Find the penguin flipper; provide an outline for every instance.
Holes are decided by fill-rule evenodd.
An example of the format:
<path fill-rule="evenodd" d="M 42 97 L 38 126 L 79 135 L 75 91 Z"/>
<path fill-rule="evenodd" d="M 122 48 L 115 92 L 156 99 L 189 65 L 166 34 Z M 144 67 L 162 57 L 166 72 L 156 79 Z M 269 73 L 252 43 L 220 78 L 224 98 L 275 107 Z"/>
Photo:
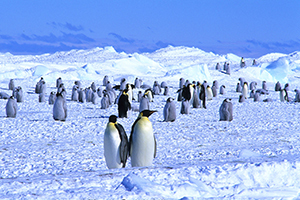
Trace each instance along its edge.
<path fill-rule="evenodd" d="M 156 157 L 157 147 L 157 143 L 154 135 L 153 134 L 154 142 L 154 159 Z"/>
<path fill-rule="evenodd" d="M 117 129 L 118 130 L 121 141 L 119 150 L 121 163 L 123 163 L 122 167 L 124 168 L 126 165 L 127 160 L 128 156 L 128 151 L 129 147 L 127 134 L 126 133 L 122 125 L 117 123 L 116 122 L 115 126 Z"/>
<path fill-rule="evenodd" d="M 113 89 L 119 90 L 120 89 L 120 85 L 117 85 L 113 86 Z"/>
<path fill-rule="evenodd" d="M 131 154 L 132 148 L 131 150 L 132 142 L 132 137 L 134 130 L 134 128 L 136 124 L 140 118 L 138 117 L 133 124 L 131 128 L 131 131 L 129 141 L 129 156 L 131 156 Z"/>

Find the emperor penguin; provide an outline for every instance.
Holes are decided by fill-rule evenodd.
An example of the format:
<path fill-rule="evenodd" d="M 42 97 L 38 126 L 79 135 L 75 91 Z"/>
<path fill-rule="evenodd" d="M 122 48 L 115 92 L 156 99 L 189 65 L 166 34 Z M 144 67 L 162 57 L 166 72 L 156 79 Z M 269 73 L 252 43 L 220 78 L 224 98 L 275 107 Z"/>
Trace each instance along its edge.
<path fill-rule="evenodd" d="M 98 104 L 99 97 L 97 93 L 96 92 L 92 92 L 92 97 L 91 101 L 94 105 Z"/>
<path fill-rule="evenodd" d="M 120 84 L 120 90 L 124 91 L 122 90 L 126 89 L 126 84 L 127 86 L 126 79 L 124 78 L 122 78 Z"/>
<path fill-rule="evenodd" d="M 220 88 L 220 94 L 224 95 L 226 93 L 225 88 L 226 88 L 225 85 L 221 85 Z"/>
<path fill-rule="evenodd" d="M 60 76 L 58 79 L 57 77 L 56 84 L 56 88 L 58 88 L 62 82 L 62 78 Z"/>
<path fill-rule="evenodd" d="M 171 97 L 170 96 L 167 100 L 167 101 L 164 107 L 163 112 L 164 122 L 174 122 L 176 119 L 176 106 L 173 100 L 175 100 Z"/>
<path fill-rule="evenodd" d="M 44 82 L 43 80 L 40 84 L 40 88 L 39 93 L 45 93 L 46 95 L 46 88 L 47 88 L 45 80 Z"/>
<path fill-rule="evenodd" d="M 215 69 L 219 71 L 221 68 L 220 64 L 218 63 L 217 62 Z"/>
<path fill-rule="evenodd" d="M 131 159 L 131 163 L 132 167 L 139 167 L 148 166 L 152 165 L 153 160 L 156 156 L 156 140 L 154 136 L 152 124 L 150 120 L 149 119 L 150 115 L 158 111 L 145 110 L 139 113 L 139 115 L 132 126 L 131 131 L 129 142 L 130 146 L 130 151 L 129 149 Z"/>
<path fill-rule="evenodd" d="M 49 96 L 49 97 L 48 101 L 49 105 L 53 105 L 55 101 L 56 97 L 56 92 L 54 92 L 52 91 Z"/>
<path fill-rule="evenodd" d="M 97 90 L 96 85 L 93 81 L 91 85 L 92 86 L 90 86 L 93 92 L 96 92 Z"/>
<path fill-rule="evenodd" d="M 15 118 L 17 113 L 17 104 L 13 96 L 10 96 L 10 98 L 8 98 L 8 100 L 6 104 L 6 116 L 10 118 Z"/>
<path fill-rule="evenodd" d="M 143 95 L 140 101 L 139 109 L 139 113 L 140 112 L 144 110 L 150 110 L 150 105 L 149 100 L 146 95 Z"/>
<path fill-rule="evenodd" d="M 134 98 L 133 97 L 133 88 L 135 88 L 135 86 L 131 84 L 127 83 L 126 86 L 127 92 L 129 99 L 129 100 L 131 104 Z"/>
<path fill-rule="evenodd" d="M 245 81 L 242 89 L 242 95 L 243 95 L 245 99 L 247 99 L 248 93 L 248 83 L 246 82 Z"/>
<path fill-rule="evenodd" d="M 17 102 L 23 102 L 24 100 L 23 96 L 23 92 L 22 87 L 18 86 L 16 89 L 16 98 Z"/>
<path fill-rule="evenodd" d="M 141 82 L 139 78 L 136 78 L 134 83 L 135 87 L 135 88 L 139 89 L 141 86 Z"/>
<path fill-rule="evenodd" d="M 183 99 L 185 100 L 182 100 L 181 104 L 181 108 L 180 113 L 183 114 L 189 114 L 190 104 L 188 100 L 187 99 Z"/>
<path fill-rule="evenodd" d="M 221 121 L 232 121 L 233 119 L 233 106 L 231 100 L 231 99 L 226 98 L 221 105 L 219 110 L 220 120 Z"/>
<path fill-rule="evenodd" d="M 72 90 L 71 101 L 74 101 L 78 102 L 79 100 L 79 95 L 78 86 L 76 85 L 74 85 Z"/>
<path fill-rule="evenodd" d="M 128 156 L 129 156 L 129 144 L 127 135 L 122 125 L 117 122 L 117 116 L 112 114 L 109 118 L 109 122 L 107 124 L 104 134 L 104 155 L 107 167 L 110 169 L 117 168 L 125 168 Z"/>
<path fill-rule="evenodd" d="M 120 97 L 118 103 L 118 110 L 119 118 L 125 118 L 123 117 L 127 118 L 127 113 L 130 109 L 131 111 L 131 105 L 129 99 L 128 92 L 127 94 L 128 90 L 126 89 L 125 89 Z"/>
<path fill-rule="evenodd" d="M 279 81 L 275 84 L 275 91 L 281 91 L 281 85 Z"/>
<path fill-rule="evenodd" d="M 86 102 L 91 102 L 92 100 L 92 89 L 89 87 L 85 89 L 86 98 Z"/>
<path fill-rule="evenodd" d="M 195 85 L 190 83 L 188 83 L 187 86 L 183 86 L 182 91 L 182 98 L 183 96 L 184 100 L 187 100 L 192 103 L 193 96 L 194 92 L 194 89 Z"/>
<path fill-rule="evenodd" d="M 236 92 L 241 93 L 242 91 L 242 87 L 240 83 L 237 83 L 236 90 Z"/>
<path fill-rule="evenodd" d="M 148 97 L 149 101 L 149 102 L 153 102 L 154 95 L 153 94 L 153 93 L 151 89 L 146 89 L 148 90 L 145 90 L 144 94 Z"/>
<path fill-rule="evenodd" d="M 67 117 L 67 104 L 65 99 L 66 98 L 62 96 L 66 93 L 63 93 L 64 89 L 61 93 L 57 93 L 56 95 L 56 99 L 53 106 L 53 116 L 54 120 L 65 121 Z"/>
<path fill-rule="evenodd" d="M 227 65 L 226 69 L 225 74 L 230 75 L 231 75 L 231 69 L 228 62 Z"/>
<path fill-rule="evenodd" d="M 200 102 L 199 95 L 197 90 L 194 90 L 193 99 L 193 100 L 192 104 L 193 108 L 200 108 Z"/>
<path fill-rule="evenodd" d="M 161 90 L 157 82 L 155 84 L 154 82 L 153 91 L 154 95 L 159 95 L 160 94 L 160 90 Z"/>
<path fill-rule="evenodd" d="M 101 100 L 101 109 L 107 109 L 108 108 L 110 104 L 109 103 L 109 99 L 107 95 L 108 94 L 104 94 Z"/>
<path fill-rule="evenodd" d="M 42 76 L 39 81 L 37 83 L 35 89 L 35 93 L 39 94 L 40 93 L 41 93 L 40 89 L 41 91 L 41 85 L 44 80 Z"/>
<path fill-rule="evenodd" d="M 179 89 L 182 89 L 184 84 L 185 84 L 185 79 L 184 78 L 180 78 L 179 81 Z"/>
<path fill-rule="evenodd" d="M 295 96 L 295 100 L 293 101 L 297 102 L 300 102 L 300 90 L 296 89 L 293 91 L 296 92 Z"/>
<path fill-rule="evenodd" d="M 280 92 L 280 100 L 281 102 L 288 101 L 288 91 L 287 93 L 286 89 L 281 89 Z"/>
<path fill-rule="evenodd" d="M 212 91 L 213 97 L 217 97 L 217 88 L 214 84 L 211 89 L 212 89 Z"/>
<path fill-rule="evenodd" d="M 143 96 L 142 91 L 139 91 L 137 95 L 138 96 L 137 101 L 140 102 L 140 101 Z"/>
<path fill-rule="evenodd" d="M 10 90 L 14 90 L 15 86 L 14 81 L 14 79 L 10 79 L 8 86 L 9 91 Z"/>
<path fill-rule="evenodd" d="M 212 86 L 216 86 L 214 87 L 219 88 L 219 85 L 217 80 L 215 80 L 214 79 L 213 84 Z"/>
<path fill-rule="evenodd" d="M 105 75 L 103 79 L 103 86 L 106 86 L 109 81 L 109 79 L 107 75 Z"/>
<path fill-rule="evenodd" d="M 267 87 L 266 81 L 262 81 L 262 89 L 266 90 L 267 91 L 268 90 Z"/>
<path fill-rule="evenodd" d="M 97 93 L 99 97 L 102 97 L 103 93 L 103 91 L 101 87 L 100 86 L 97 90 Z"/>
<path fill-rule="evenodd" d="M 208 85 L 206 88 L 206 96 L 208 101 L 211 100 L 212 100 L 213 95 L 211 87 Z"/>
<path fill-rule="evenodd" d="M 164 88 L 164 93 L 163 94 L 164 96 L 168 96 L 169 94 L 169 88 L 170 87 L 166 86 Z"/>
<path fill-rule="evenodd" d="M 205 84 L 202 84 L 201 86 L 201 90 L 199 96 L 199 98 L 202 102 L 202 107 L 206 109 L 206 91 Z"/>
<path fill-rule="evenodd" d="M 250 83 L 250 90 L 255 90 L 257 85 L 257 82 L 254 81 Z"/>

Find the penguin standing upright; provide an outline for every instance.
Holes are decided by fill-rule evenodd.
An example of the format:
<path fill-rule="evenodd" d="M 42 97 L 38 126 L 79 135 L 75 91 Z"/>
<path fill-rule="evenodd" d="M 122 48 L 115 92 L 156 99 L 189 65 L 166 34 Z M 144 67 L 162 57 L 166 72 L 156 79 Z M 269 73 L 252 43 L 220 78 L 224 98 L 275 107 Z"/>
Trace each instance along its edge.
<path fill-rule="evenodd" d="M 144 110 L 149 110 L 150 108 L 149 100 L 146 95 L 143 95 L 141 99 L 140 98 L 139 112 L 143 111 Z"/>
<path fill-rule="evenodd" d="M 248 83 L 246 82 L 245 81 L 242 89 L 242 95 L 243 95 L 245 99 L 247 99 L 248 93 Z"/>
<path fill-rule="evenodd" d="M 212 100 L 213 94 L 211 87 L 208 85 L 207 84 L 206 91 L 207 100 Z"/>
<path fill-rule="evenodd" d="M 213 97 L 217 97 L 217 88 L 214 84 L 211 89 L 212 89 L 212 91 Z"/>
<path fill-rule="evenodd" d="M 56 81 L 56 88 L 60 87 L 60 85 L 62 82 L 62 78 L 60 76 Z"/>
<path fill-rule="evenodd" d="M 281 85 L 279 81 L 275 84 L 275 91 L 281 91 Z"/>
<path fill-rule="evenodd" d="M 163 95 L 165 96 L 169 95 L 169 87 L 167 86 L 164 87 L 164 91 Z"/>
<path fill-rule="evenodd" d="M 74 85 L 72 90 L 71 101 L 75 101 L 78 102 L 79 98 L 78 86 L 76 85 Z"/>
<path fill-rule="evenodd" d="M 16 117 L 17 111 L 17 104 L 13 96 L 10 96 L 10 98 L 8 98 L 8 100 L 6 104 L 6 113 L 7 117 L 14 118 Z"/>
<path fill-rule="evenodd" d="M 130 149 L 131 163 L 132 167 L 136 167 L 149 166 L 152 164 L 153 160 L 156 156 L 156 140 L 154 136 L 152 124 L 148 118 L 148 117 L 156 111 L 144 110 L 139 115 L 132 126 L 131 130 L 130 141 L 129 140 L 130 145 Z"/>
<path fill-rule="evenodd" d="M 65 121 L 67 117 L 67 104 L 64 96 L 62 95 L 66 94 L 62 92 L 64 92 L 64 89 L 61 93 L 57 93 L 56 95 L 56 99 L 53 106 L 53 116 L 54 120 Z"/>
<path fill-rule="evenodd" d="M 262 81 L 262 89 L 266 90 L 267 91 L 268 90 L 267 87 L 266 81 Z"/>
<path fill-rule="evenodd" d="M 170 97 L 168 98 L 163 110 L 164 121 L 167 122 L 174 122 L 176 118 L 176 106 L 173 100 L 174 100 L 174 99 Z"/>
<path fill-rule="evenodd" d="M 14 90 L 15 86 L 14 81 L 14 79 L 10 79 L 8 86 L 9 90 Z"/>
<path fill-rule="evenodd" d="M 18 86 L 16 89 L 16 96 L 17 102 L 23 102 L 24 100 L 22 87 Z"/>
<path fill-rule="evenodd" d="M 225 85 L 221 85 L 220 88 L 220 94 L 224 95 L 226 91 L 225 90 L 226 86 L 225 88 Z"/>
<path fill-rule="evenodd" d="M 128 90 L 126 89 L 125 89 L 119 99 L 118 104 L 118 110 L 119 118 L 125 118 L 123 117 L 127 118 L 127 113 L 130 109 L 131 111 L 131 105 L 130 103 L 128 93 L 127 95 Z"/>
<path fill-rule="evenodd" d="M 181 101 L 181 108 L 180 113 L 183 114 L 189 114 L 190 105 L 188 100 L 185 99 Z"/>
<path fill-rule="evenodd" d="M 287 93 L 286 89 L 281 89 L 280 92 L 280 100 L 281 102 L 288 101 L 288 91 Z"/>
<path fill-rule="evenodd" d="M 236 92 L 242 92 L 242 87 L 240 83 L 237 83 L 236 90 Z"/>
<path fill-rule="evenodd" d="M 199 98 L 202 102 L 202 107 L 206 109 L 206 91 L 205 84 L 202 84 L 201 86 L 201 90 L 199 96 Z"/>
<path fill-rule="evenodd" d="M 108 76 L 106 74 L 103 79 L 103 86 L 106 86 L 109 81 Z"/>
<path fill-rule="evenodd" d="M 110 169 L 117 168 L 125 167 L 129 153 L 129 147 L 128 138 L 124 129 L 122 125 L 118 123 L 117 122 L 117 116 L 113 115 L 109 116 L 109 121 L 106 127 L 104 134 L 104 155 L 107 167 Z"/>
<path fill-rule="evenodd" d="M 149 102 L 153 102 L 154 94 L 153 96 L 153 91 L 150 89 L 146 89 L 148 90 L 145 90 L 144 94 L 148 97 L 149 101 Z"/>
<path fill-rule="evenodd" d="M 49 105 L 53 105 L 55 101 L 56 97 L 56 92 L 54 92 L 52 91 L 49 96 L 49 97 L 48 101 Z"/>
<path fill-rule="evenodd" d="M 226 98 L 221 105 L 219 110 L 220 120 L 221 121 L 232 121 L 233 119 L 233 106 L 231 102 L 231 99 Z"/>

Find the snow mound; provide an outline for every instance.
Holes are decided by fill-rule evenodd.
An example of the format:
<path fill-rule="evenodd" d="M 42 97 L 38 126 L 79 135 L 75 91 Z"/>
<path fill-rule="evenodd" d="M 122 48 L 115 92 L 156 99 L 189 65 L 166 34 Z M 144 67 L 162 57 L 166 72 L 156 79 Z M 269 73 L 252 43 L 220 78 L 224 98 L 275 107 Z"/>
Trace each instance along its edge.
<path fill-rule="evenodd" d="M 44 75 L 48 73 L 50 70 L 46 67 L 42 65 L 37 65 L 39 66 L 36 66 L 32 75 L 34 76 L 38 76 L 39 77 Z"/>
<path fill-rule="evenodd" d="M 288 81 L 287 75 L 291 72 L 291 68 L 288 61 L 285 57 L 282 57 L 265 67 L 265 70 L 269 72 L 274 79 L 283 83 L 287 83 Z"/>

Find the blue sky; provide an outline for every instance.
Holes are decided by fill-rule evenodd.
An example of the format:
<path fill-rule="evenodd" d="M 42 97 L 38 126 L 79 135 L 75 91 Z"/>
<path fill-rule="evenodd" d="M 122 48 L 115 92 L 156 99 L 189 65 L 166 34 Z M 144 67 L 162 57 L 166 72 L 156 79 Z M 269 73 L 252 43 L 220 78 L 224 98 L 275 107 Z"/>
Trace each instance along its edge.
<path fill-rule="evenodd" d="M 98 47 L 112 46 L 118 51 L 124 51 L 128 53 L 139 52 L 151 52 L 169 45 L 180 46 L 196 47 L 206 51 L 220 54 L 231 53 L 246 57 L 258 57 L 271 52 L 290 53 L 294 51 L 300 51 L 300 0 L 188 0 L 153 0 L 149 1 L 135 0 L 111 0 L 105 1 L 93 0 L 4 0 L 0 2 L 0 52 L 10 52 L 14 54 L 37 54 L 75 49 L 84 49 Z"/>

